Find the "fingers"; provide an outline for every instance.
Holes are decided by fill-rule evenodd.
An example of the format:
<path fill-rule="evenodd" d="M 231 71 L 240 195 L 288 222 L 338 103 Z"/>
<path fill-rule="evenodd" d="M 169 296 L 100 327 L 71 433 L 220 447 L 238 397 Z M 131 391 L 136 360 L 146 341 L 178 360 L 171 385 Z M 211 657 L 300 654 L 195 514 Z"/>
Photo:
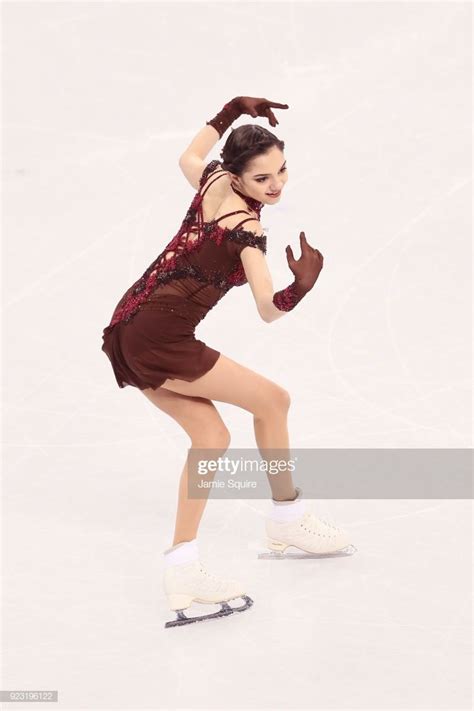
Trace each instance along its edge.
<path fill-rule="evenodd" d="M 323 259 L 323 256 L 317 248 L 313 248 L 307 241 L 304 231 L 300 231 L 300 240 L 301 250 L 304 255 L 305 251 L 309 251 L 309 250 L 313 253 L 318 255 L 321 260 Z"/>
<path fill-rule="evenodd" d="M 303 232 L 302 230 L 300 233 L 300 239 L 301 247 L 302 251 L 310 249 L 310 250 L 314 251 L 315 247 L 314 249 L 307 241 L 304 230 Z"/>
<path fill-rule="evenodd" d="M 279 123 L 271 108 L 278 108 L 285 109 L 289 108 L 288 104 L 283 104 L 276 102 L 272 102 L 265 100 L 266 105 L 265 113 L 268 119 L 271 126 L 274 127 L 279 124 Z"/>
<path fill-rule="evenodd" d="M 314 254 L 318 259 L 322 267 L 324 262 L 324 258 L 320 251 L 318 249 L 314 249 Z"/>
<path fill-rule="evenodd" d="M 271 110 L 270 108 L 267 108 L 265 112 L 271 126 L 274 127 L 278 124 L 278 122 L 275 116 Z"/>

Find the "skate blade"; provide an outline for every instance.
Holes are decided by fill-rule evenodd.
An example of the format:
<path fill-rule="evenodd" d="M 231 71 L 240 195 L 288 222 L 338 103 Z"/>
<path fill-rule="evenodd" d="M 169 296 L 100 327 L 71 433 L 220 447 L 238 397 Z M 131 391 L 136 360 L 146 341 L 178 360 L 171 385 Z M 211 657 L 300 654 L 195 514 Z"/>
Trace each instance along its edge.
<path fill-rule="evenodd" d="M 253 600 L 247 595 L 238 596 L 246 602 L 242 606 L 233 607 L 227 602 L 221 602 L 221 610 L 214 613 L 210 613 L 206 615 L 194 617 L 187 617 L 182 610 L 177 611 L 177 619 L 165 623 L 165 628 L 185 625 L 201 621 L 220 618 L 221 617 L 229 616 L 235 613 L 244 611 L 253 605 Z"/>
<path fill-rule="evenodd" d="M 291 546 L 288 547 L 285 552 L 277 551 L 271 551 L 269 550 L 258 555 L 258 559 L 278 560 L 279 559 L 311 559 L 330 558 L 345 557 L 353 555 L 357 551 L 356 547 L 351 544 L 337 551 L 326 553 L 318 553 L 306 552 Z M 286 552 L 290 549 L 296 550 L 296 552 Z"/>

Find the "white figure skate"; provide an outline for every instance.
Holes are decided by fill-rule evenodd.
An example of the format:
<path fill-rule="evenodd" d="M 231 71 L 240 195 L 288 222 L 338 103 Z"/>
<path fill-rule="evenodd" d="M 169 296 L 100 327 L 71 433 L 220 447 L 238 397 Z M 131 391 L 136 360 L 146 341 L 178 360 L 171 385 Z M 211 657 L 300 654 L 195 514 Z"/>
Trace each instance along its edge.
<path fill-rule="evenodd" d="M 253 600 L 245 594 L 245 589 L 239 582 L 231 579 L 227 580 L 207 572 L 199 560 L 188 563 L 171 566 L 164 571 L 164 589 L 169 603 L 170 609 L 177 612 L 177 619 L 166 622 L 165 627 L 170 627 L 183 625 L 198 621 L 226 616 L 246 610 L 253 604 Z M 221 604 L 221 609 L 217 612 L 195 617 L 188 617 L 182 612 L 194 602 L 209 604 Z M 237 598 L 242 598 L 246 604 L 236 607 L 231 607 L 228 602 Z"/>
<path fill-rule="evenodd" d="M 270 559 L 307 558 L 335 557 L 352 555 L 357 550 L 350 542 L 346 532 L 324 519 L 319 519 L 312 513 L 306 511 L 302 516 L 293 521 L 278 522 L 268 518 L 266 522 L 267 545 L 268 551 L 258 555 L 258 558 Z M 299 548 L 299 553 L 290 552 L 286 553 L 287 549 L 293 547 Z"/>

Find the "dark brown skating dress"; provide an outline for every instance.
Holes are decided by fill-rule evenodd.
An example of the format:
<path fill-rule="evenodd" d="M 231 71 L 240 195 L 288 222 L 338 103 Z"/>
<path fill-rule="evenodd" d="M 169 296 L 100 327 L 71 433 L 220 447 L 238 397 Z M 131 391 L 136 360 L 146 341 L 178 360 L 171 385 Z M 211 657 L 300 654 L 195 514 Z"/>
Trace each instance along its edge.
<path fill-rule="evenodd" d="M 203 221 L 202 200 L 211 184 L 226 174 L 216 159 L 205 166 L 199 187 L 177 234 L 140 277 L 125 293 L 115 308 L 110 323 L 103 331 L 102 349 L 109 358 L 119 387 L 132 386 L 142 389 L 159 387 L 168 379 L 178 379 L 190 382 L 202 376 L 214 366 L 221 353 L 195 338 L 195 328 L 208 312 L 234 286 L 244 285 L 247 281 L 240 258 L 241 250 L 247 246 L 258 248 L 266 255 L 266 237 L 241 228 L 243 223 L 256 218 L 247 217 L 232 228 L 219 226 L 219 220 L 237 213 L 251 214 L 244 210 L 233 211 L 208 222 Z M 262 204 L 247 197 L 246 203 L 259 215 Z"/>

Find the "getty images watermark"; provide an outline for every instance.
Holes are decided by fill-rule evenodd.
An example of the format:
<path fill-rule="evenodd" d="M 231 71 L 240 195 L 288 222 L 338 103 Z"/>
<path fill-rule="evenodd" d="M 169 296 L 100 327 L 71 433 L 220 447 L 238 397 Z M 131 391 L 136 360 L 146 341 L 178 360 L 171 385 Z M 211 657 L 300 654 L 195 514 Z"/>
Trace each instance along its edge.
<path fill-rule="evenodd" d="M 331 499 L 471 499 L 473 490 L 472 449 L 255 449 L 233 449 L 189 448 L 188 453 L 188 498 L 269 498 L 271 477 L 291 477 L 294 484 L 302 489 L 306 498 Z"/>

